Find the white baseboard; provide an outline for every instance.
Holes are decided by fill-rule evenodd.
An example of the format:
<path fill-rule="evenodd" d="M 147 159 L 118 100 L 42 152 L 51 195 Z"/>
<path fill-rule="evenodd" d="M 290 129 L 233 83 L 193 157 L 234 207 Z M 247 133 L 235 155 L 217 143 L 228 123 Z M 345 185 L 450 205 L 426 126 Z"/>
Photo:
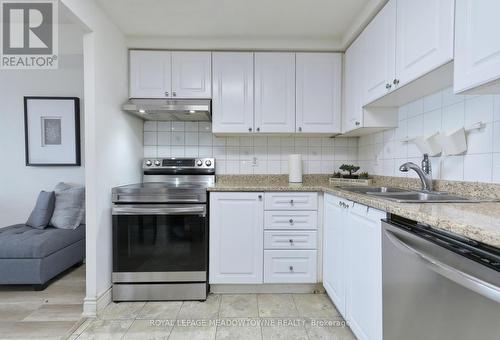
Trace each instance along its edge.
<path fill-rule="evenodd" d="M 109 287 L 106 291 L 102 293 L 99 297 L 95 298 L 90 298 L 86 297 L 84 300 L 83 309 L 83 317 L 96 317 L 98 312 L 104 309 L 112 300 L 112 287 Z"/>
<path fill-rule="evenodd" d="M 297 294 L 306 293 L 324 293 L 324 289 L 321 283 L 315 284 L 210 284 L 210 292 L 217 294 L 240 294 L 273 293 L 277 294 L 284 293 L 293 293 Z"/>

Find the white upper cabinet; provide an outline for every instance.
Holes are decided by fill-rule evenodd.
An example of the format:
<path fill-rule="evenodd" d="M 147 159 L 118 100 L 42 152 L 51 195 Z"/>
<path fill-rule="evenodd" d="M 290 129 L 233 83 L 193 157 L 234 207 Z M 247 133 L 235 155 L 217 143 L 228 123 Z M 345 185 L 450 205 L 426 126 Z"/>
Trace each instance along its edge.
<path fill-rule="evenodd" d="M 414 80 L 433 69 L 453 60 L 454 12 L 455 0 L 397 0 L 396 59 L 396 81 L 393 81 L 393 87 L 402 86 Z"/>
<path fill-rule="evenodd" d="M 500 22 L 499 18 L 500 8 L 500 1 L 496 0 L 456 0 L 456 31 L 455 42 L 454 87 L 455 92 L 482 93 L 500 93 Z"/>
<path fill-rule="evenodd" d="M 372 21 L 362 33 L 362 43 L 361 49 L 363 73 L 365 77 L 364 82 L 363 104 L 367 104 L 387 94 L 392 89 L 392 83 L 395 78 L 396 23 L 396 0 L 390 0 Z"/>
<path fill-rule="evenodd" d="M 209 278 L 209 284 L 258 283 L 263 283 L 263 230 L 264 220 L 263 193 L 246 193 L 229 192 L 225 193 L 210 193 L 210 221 Z"/>
<path fill-rule="evenodd" d="M 255 131 L 265 133 L 290 133 L 295 132 L 295 53 L 264 53 L 255 53 Z"/>
<path fill-rule="evenodd" d="M 172 52 L 172 97 L 185 98 L 211 98 L 212 93 L 211 82 L 211 52 Z"/>
<path fill-rule="evenodd" d="M 212 55 L 213 69 L 213 114 L 212 131 L 215 133 L 249 133 L 254 131 L 254 105 L 253 88 L 254 84 L 253 67 L 253 53 L 237 52 L 214 52 Z"/>
<path fill-rule="evenodd" d="M 335 53 L 296 53 L 296 132 L 313 133 L 339 133 L 341 130 L 340 114 L 341 108 L 341 78 L 342 58 L 341 54 Z"/>
<path fill-rule="evenodd" d="M 132 98 L 168 98 L 171 94 L 171 52 L 165 51 L 152 51 L 130 50 L 130 65 L 129 96 Z"/>
<path fill-rule="evenodd" d="M 362 96 L 364 87 L 362 82 L 364 78 L 363 71 L 361 67 L 362 63 L 362 36 L 355 40 L 345 53 L 344 70 L 343 106 L 342 123 L 342 132 L 348 132 L 363 126 L 363 100 Z"/>

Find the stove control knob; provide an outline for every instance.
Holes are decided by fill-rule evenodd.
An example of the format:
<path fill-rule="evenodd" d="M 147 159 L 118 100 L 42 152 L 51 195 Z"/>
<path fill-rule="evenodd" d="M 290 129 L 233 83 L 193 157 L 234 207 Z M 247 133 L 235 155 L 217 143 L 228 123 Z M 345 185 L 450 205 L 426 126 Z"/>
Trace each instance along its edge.
<path fill-rule="evenodd" d="M 161 161 L 159 160 L 155 160 L 154 164 L 156 165 L 154 166 L 160 166 L 161 165 Z"/>
<path fill-rule="evenodd" d="M 211 166 L 212 164 L 211 160 L 206 160 L 205 163 L 206 166 Z"/>
<path fill-rule="evenodd" d="M 203 165 L 203 161 L 201 160 L 197 160 L 196 165 L 198 166 L 202 166 Z"/>
<path fill-rule="evenodd" d="M 147 160 L 145 164 L 147 165 L 145 166 L 149 166 L 148 167 L 152 165 L 152 161 L 151 160 Z"/>

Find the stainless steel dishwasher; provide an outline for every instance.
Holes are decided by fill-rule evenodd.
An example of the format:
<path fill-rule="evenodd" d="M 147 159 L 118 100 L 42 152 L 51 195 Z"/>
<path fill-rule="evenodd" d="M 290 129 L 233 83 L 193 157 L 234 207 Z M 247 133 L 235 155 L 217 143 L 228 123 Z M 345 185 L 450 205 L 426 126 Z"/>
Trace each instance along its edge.
<path fill-rule="evenodd" d="M 495 248 L 402 218 L 393 215 L 382 222 L 383 294 L 383 340 L 421 340 L 500 339 L 500 250 Z"/>

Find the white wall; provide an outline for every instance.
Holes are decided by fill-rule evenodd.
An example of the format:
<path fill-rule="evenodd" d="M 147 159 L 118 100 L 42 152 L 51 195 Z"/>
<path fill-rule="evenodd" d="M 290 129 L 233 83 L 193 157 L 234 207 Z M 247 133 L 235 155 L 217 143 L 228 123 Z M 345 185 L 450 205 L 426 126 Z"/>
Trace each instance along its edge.
<path fill-rule="evenodd" d="M 420 164 L 422 155 L 414 144 L 405 144 L 400 141 L 406 137 L 427 136 L 439 131 L 445 132 L 454 130 L 481 121 L 486 124 L 484 129 L 474 131 L 467 135 L 468 150 L 465 154 L 456 156 L 432 157 L 433 175 L 435 179 L 500 183 L 500 96 L 485 95 L 473 96 L 453 95 L 452 88 L 448 88 L 399 108 L 399 128 L 359 138 L 359 161 L 363 169 L 377 175 L 417 177 L 415 172 L 401 173 L 398 169 L 401 164 L 407 161 L 411 161 Z"/>
<path fill-rule="evenodd" d="M 1 161 L 0 172 L 0 228 L 13 224 L 26 222 L 38 195 L 41 190 L 52 190 L 57 183 L 62 181 L 84 184 L 84 167 L 29 167 L 25 165 L 24 107 L 23 96 L 75 96 L 81 98 L 81 106 L 83 110 L 83 79 L 82 30 L 74 25 L 62 25 L 59 31 L 60 42 L 59 69 L 55 70 L 0 70 L 0 157 Z M 82 154 L 84 147 L 83 129 L 82 132 Z M 83 122 L 84 113 L 81 109 L 81 121 Z"/>
<path fill-rule="evenodd" d="M 111 206 L 111 187 L 137 182 L 141 179 L 140 166 L 143 152 L 142 143 L 142 121 L 121 111 L 121 106 L 128 98 L 128 55 L 124 37 L 120 31 L 115 27 L 94 0 L 63 0 L 62 2 L 88 27 L 89 33 L 84 36 L 84 72 L 85 109 L 86 167 L 85 176 L 87 188 L 87 223 L 86 242 L 87 264 L 86 295 L 83 313 L 94 316 L 101 300 L 105 304 L 110 297 L 112 265 L 112 229 Z"/>
<path fill-rule="evenodd" d="M 215 137 L 211 132 L 211 124 L 204 122 L 161 122 L 147 121 L 144 125 L 144 157 L 216 157 L 216 174 L 288 174 L 288 155 L 294 153 L 302 153 L 303 165 L 303 173 L 308 174 L 333 173 L 344 163 L 356 163 L 358 148 L 358 138 L 348 138 L 294 137 L 238 136 L 224 137 Z"/>

